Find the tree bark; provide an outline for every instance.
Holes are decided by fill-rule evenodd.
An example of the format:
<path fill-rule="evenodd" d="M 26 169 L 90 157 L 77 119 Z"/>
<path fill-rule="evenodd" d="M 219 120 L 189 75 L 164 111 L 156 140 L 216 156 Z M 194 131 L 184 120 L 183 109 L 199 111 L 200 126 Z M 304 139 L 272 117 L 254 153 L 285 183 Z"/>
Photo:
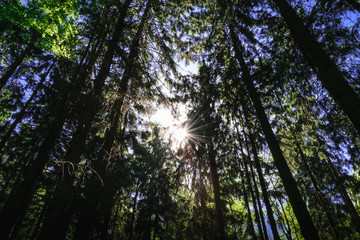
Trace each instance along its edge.
<path fill-rule="evenodd" d="M 327 218 L 330 225 L 331 230 L 331 234 L 332 234 L 334 239 L 340 239 L 339 233 L 336 226 L 335 221 L 332 216 L 331 210 L 329 209 L 328 205 L 330 202 L 327 198 L 325 194 L 323 194 L 314 175 L 312 173 L 311 168 L 310 170 L 309 160 L 305 155 L 301 147 L 301 143 L 298 139 L 295 130 L 291 127 L 291 123 L 287 117 L 284 118 L 284 119 L 289 128 L 293 138 L 293 142 L 295 146 L 295 148 L 300 156 L 301 163 L 302 163 L 305 168 L 305 170 L 310 179 L 311 182 L 314 188 L 316 197 L 317 197 L 321 207 L 325 214 Z M 277 97 L 278 104 L 282 110 L 283 111 L 285 111 L 283 107 L 279 96 L 276 93 L 276 99 Z"/>
<path fill-rule="evenodd" d="M 322 48 L 321 44 L 318 43 L 308 29 L 304 25 L 302 21 L 291 6 L 286 0 L 272 0 L 278 7 L 280 13 L 289 27 L 294 39 L 309 62 L 314 71 L 323 85 L 348 117 L 360 135 L 360 97 L 349 84 L 342 73 L 328 55 Z"/>
<path fill-rule="evenodd" d="M 0 234 L 0 239 L 7 239 L 10 233 L 13 226 L 17 220 L 23 216 L 31 201 L 33 194 L 35 190 L 34 187 L 45 166 L 49 159 L 49 154 L 54 145 L 56 140 L 60 133 L 62 127 L 65 120 L 65 109 L 62 104 L 58 109 L 55 118 L 55 120 L 51 122 L 49 127 L 47 130 L 47 135 L 44 140 L 39 149 L 37 156 L 24 171 L 24 179 L 14 186 L 3 208 L 1 213 L 0 218 L 4 224 L 2 226 L 2 230 Z M 23 161 L 27 161 L 24 158 Z"/>
<path fill-rule="evenodd" d="M 239 41 L 234 31 L 234 27 L 230 23 L 229 27 L 231 32 L 231 38 L 234 45 L 235 52 L 235 56 L 239 63 L 243 74 L 242 78 L 244 82 L 251 100 L 253 102 L 256 112 L 257 117 L 260 122 L 261 127 L 265 135 L 266 140 L 273 156 L 275 165 L 278 170 L 290 202 L 300 226 L 303 235 L 306 240 L 318 240 L 319 236 L 311 218 L 305 203 L 302 198 L 294 179 L 282 153 L 279 142 L 276 137 L 267 118 L 264 108 L 262 105 L 260 98 L 252 81 L 249 70 L 247 67 L 241 51 Z"/>
<path fill-rule="evenodd" d="M 303 152 L 301 147 L 300 142 L 297 138 L 294 129 L 291 128 L 291 124 L 289 120 L 285 116 L 285 120 L 293 136 L 293 140 L 297 150 L 300 155 L 300 157 L 305 168 L 305 170 L 310 179 L 315 191 L 315 195 L 316 195 L 321 206 L 329 222 L 332 233 L 334 239 L 340 239 L 339 233 L 336 226 L 334 219 L 332 218 L 332 214 L 328 206 L 327 205 L 329 202 L 325 195 L 322 193 L 314 176 L 310 168 L 308 159 Z M 283 107 L 280 101 L 280 99 L 278 95 L 276 95 L 278 102 L 278 103 L 283 111 L 284 111 Z"/>
<path fill-rule="evenodd" d="M 105 187 L 103 197 L 101 198 L 99 203 L 100 215 L 102 217 L 102 221 L 101 226 L 96 229 L 99 231 L 100 236 L 100 240 L 106 240 L 108 236 L 108 233 L 107 233 L 112 213 L 112 210 L 114 206 L 116 197 L 117 189 L 115 186 L 116 181 L 118 181 L 117 178 L 117 174 L 112 172 L 106 175 L 105 183 L 109 183 L 104 186 Z M 128 114 L 126 113 L 124 117 L 124 121 L 122 130 L 121 131 L 120 147 L 120 151 L 117 156 L 123 156 L 122 147 L 123 149 L 124 139 L 125 130 L 127 126 L 127 124 Z"/>
<path fill-rule="evenodd" d="M 101 220 L 97 226 L 95 228 L 98 234 L 98 239 L 101 240 L 105 240 L 109 239 L 109 235 L 108 232 L 110 221 L 112 214 L 112 210 L 114 206 L 115 202 L 116 188 L 115 190 L 114 184 L 114 180 L 112 183 L 108 185 L 104 191 L 104 195 L 102 198 L 103 200 L 101 201 L 99 215 Z M 110 179 L 113 180 L 115 179 Z"/>

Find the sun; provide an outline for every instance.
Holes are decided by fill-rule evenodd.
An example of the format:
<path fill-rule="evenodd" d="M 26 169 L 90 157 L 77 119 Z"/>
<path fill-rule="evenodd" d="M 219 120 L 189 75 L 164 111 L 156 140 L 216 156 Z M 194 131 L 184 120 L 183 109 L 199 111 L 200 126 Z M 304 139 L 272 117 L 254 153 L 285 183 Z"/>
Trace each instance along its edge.
<path fill-rule="evenodd" d="M 172 139 L 173 137 L 175 141 L 180 142 L 181 142 L 185 141 L 188 135 L 188 133 L 186 129 L 182 127 L 177 127 L 179 128 L 174 127 L 176 128 L 174 129 L 172 135 Z"/>
<path fill-rule="evenodd" d="M 189 136 L 187 129 L 184 125 L 187 117 L 187 111 L 185 105 L 181 104 L 176 105 L 177 114 L 176 114 L 168 108 L 164 106 L 159 106 L 156 112 L 150 117 L 150 121 L 154 122 L 158 124 L 164 128 L 163 136 L 171 141 L 171 147 L 174 149 L 181 147 L 186 141 Z"/>

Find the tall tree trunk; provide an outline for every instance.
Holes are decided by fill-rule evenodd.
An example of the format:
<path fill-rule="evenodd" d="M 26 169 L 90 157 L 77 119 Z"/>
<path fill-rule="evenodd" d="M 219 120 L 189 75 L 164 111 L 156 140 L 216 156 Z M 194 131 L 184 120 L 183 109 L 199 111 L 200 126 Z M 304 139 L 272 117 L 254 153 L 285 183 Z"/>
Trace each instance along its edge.
<path fill-rule="evenodd" d="M 239 239 L 239 237 L 238 233 L 241 233 L 241 228 L 237 226 L 240 225 L 239 222 L 234 221 L 232 225 L 234 237 L 234 239 Z M 233 208 L 232 204 L 229 204 L 230 212 L 233 217 L 234 215 L 235 217 L 236 213 Z"/>
<path fill-rule="evenodd" d="M 320 146 L 320 151 L 322 151 L 326 156 L 325 160 L 326 164 L 330 171 L 330 175 L 332 180 L 334 181 L 335 185 L 339 192 L 342 198 L 345 205 L 345 207 L 350 215 L 353 224 L 351 225 L 356 229 L 354 230 L 360 233 L 360 218 L 358 213 L 353 203 L 348 194 L 342 178 L 340 173 L 336 166 L 333 164 L 331 159 L 332 157 L 330 153 L 326 150 L 326 146 L 325 142 L 321 139 L 314 124 L 313 123 L 311 127 L 312 129 L 312 133 L 315 137 L 319 146 Z M 305 111 L 306 107 L 303 102 L 301 102 L 302 105 L 302 109 Z"/>
<path fill-rule="evenodd" d="M 263 195 L 263 199 L 266 207 L 268 217 L 272 231 L 274 240 L 280 240 L 280 236 L 279 235 L 274 217 L 274 214 L 272 209 L 271 206 L 267 189 L 264 177 L 262 171 L 260 163 L 260 160 L 258 156 L 258 151 L 255 143 L 255 139 L 254 134 L 251 128 L 249 120 L 249 110 L 243 98 L 241 100 L 241 104 L 243 108 L 243 111 L 245 119 L 245 124 L 247 129 L 248 129 L 251 148 L 252 151 L 254 156 L 254 162 L 257 173 L 258 173 L 261 190 Z"/>
<path fill-rule="evenodd" d="M 14 186 L 1 212 L 0 218 L 4 224 L 2 224 L 2 230 L 0 234 L 0 239 L 7 239 L 11 229 L 17 220 L 23 216 L 30 203 L 35 190 L 34 187 L 45 166 L 49 159 L 49 154 L 54 145 L 56 140 L 60 134 L 63 125 L 65 120 L 65 108 L 62 103 L 57 110 L 56 116 L 52 122 L 50 122 L 46 135 L 43 142 L 40 147 L 36 158 L 30 162 L 29 166 L 25 168 L 23 180 Z M 26 162 L 26 159 L 22 160 Z"/>
<path fill-rule="evenodd" d="M 252 235 L 253 239 L 257 239 L 251 215 L 251 211 L 249 203 L 248 196 L 245 190 L 247 189 L 245 185 L 245 178 L 242 170 L 239 170 L 240 174 L 241 181 L 244 195 L 244 199 L 248 214 L 249 217 L 250 233 Z M 245 159 L 246 157 L 243 150 L 242 145 L 242 140 L 240 139 L 240 135 L 239 130 L 237 127 L 237 132 L 239 140 L 240 148 L 242 159 Z M 242 166 L 240 158 L 238 162 L 239 168 L 240 169 L 244 167 L 240 167 Z"/>
<path fill-rule="evenodd" d="M 268 237 L 266 224 L 265 223 L 264 215 L 262 209 L 262 207 L 260 199 L 260 195 L 259 190 L 257 185 L 254 171 L 252 165 L 251 161 L 249 164 L 250 172 L 250 174 L 252 178 L 252 180 L 254 184 L 255 193 L 256 199 L 258 205 L 260 218 L 262 226 L 262 227 L 264 234 L 264 239 L 266 240 L 270 239 Z"/>
<path fill-rule="evenodd" d="M 260 235 L 262 239 L 268 240 L 268 238 L 265 221 L 264 220 L 264 215 L 262 211 L 261 203 L 258 189 L 251 161 L 251 155 L 249 147 L 249 142 L 246 134 L 244 129 L 243 127 L 244 144 L 246 148 L 246 150 L 248 154 L 248 159 L 247 157 L 248 162 L 249 163 L 245 162 L 247 160 L 244 159 L 244 166 L 246 170 L 247 174 L 247 176 L 249 179 L 250 192 L 251 192 L 253 198 L 254 208 L 256 212 L 256 202 L 258 206 L 258 212 L 260 220 L 260 222 L 258 218 L 259 230 L 261 230 Z M 255 192 L 253 194 L 253 191 L 251 185 L 251 180 L 253 183 Z M 247 166 L 249 166 L 250 172 L 248 172 L 248 170 Z M 249 129 L 250 135 L 251 133 Z M 261 220 L 261 225 L 260 223 Z"/>
<path fill-rule="evenodd" d="M 121 108 L 123 104 L 124 98 L 127 92 L 130 79 L 134 68 L 134 64 L 139 52 L 139 44 L 152 7 L 152 2 L 149 0 L 145 9 L 137 32 L 130 48 L 130 52 L 126 62 L 124 73 L 120 83 L 120 90 L 119 94 L 120 96 L 115 102 L 112 108 L 110 118 L 110 128 L 106 130 L 105 137 L 97 159 L 94 163 L 94 168 L 101 178 L 107 179 L 106 172 L 108 155 L 111 151 L 113 146 L 116 134 L 118 130 L 119 121 L 121 116 Z M 75 234 L 74 239 L 83 239 L 87 238 L 93 224 L 93 222 L 96 217 L 96 208 L 101 200 L 100 198 L 103 186 L 98 180 L 96 175 L 92 180 L 87 192 L 85 196 L 85 200 L 83 204 Z M 105 181 L 104 184 L 112 184 Z"/>
<path fill-rule="evenodd" d="M 308 161 L 308 160 L 302 150 L 300 145 L 295 136 L 294 135 L 295 144 L 302 161 L 305 167 L 305 169 L 310 178 L 312 184 L 313 184 L 315 191 L 315 193 L 319 201 L 320 205 L 325 213 L 326 216 L 329 222 L 332 233 L 334 239 L 341 239 L 337 230 L 337 228 L 334 220 L 332 217 L 331 211 L 327 205 L 329 202 L 321 191 L 314 176 L 311 171 Z"/>
<path fill-rule="evenodd" d="M 129 236 L 128 240 L 132 240 L 133 232 L 133 228 L 135 216 L 135 210 L 137 206 L 137 202 L 138 192 L 139 194 L 138 188 L 136 188 L 135 197 L 134 195 L 134 200 L 132 208 L 133 210 L 131 216 L 130 225 Z"/>
<path fill-rule="evenodd" d="M 210 171 L 212 180 L 212 183 L 214 190 L 215 205 L 216 211 L 217 220 L 218 232 L 218 239 L 220 240 L 224 240 L 226 239 L 225 232 L 225 228 L 223 214 L 221 199 L 219 179 L 217 171 L 216 154 L 216 152 L 213 145 L 212 140 L 210 140 L 208 156 L 209 163 L 210 167 Z"/>
<path fill-rule="evenodd" d="M 85 106 L 79 114 L 78 125 L 71 140 L 69 149 L 67 151 L 64 158 L 64 164 L 77 164 L 79 161 L 84 148 L 87 135 L 91 126 L 91 123 L 95 115 L 100 107 L 102 90 L 106 79 L 109 73 L 116 47 L 124 28 L 124 20 L 127 14 L 131 0 L 127 0 L 119 13 L 119 17 L 114 30 L 112 38 L 108 43 L 108 49 L 105 54 L 100 70 L 94 81 L 94 86 L 91 92 L 86 97 Z M 63 181 L 58 184 L 54 192 L 54 196 L 49 206 L 39 238 L 40 239 L 57 239 L 59 236 L 59 229 L 57 226 L 59 221 L 65 221 L 65 211 L 69 197 L 71 193 L 74 180 L 74 176 L 68 171 L 64 171 Z"/>
<path fill-rule="evenodd" d="M 72 87 L 69 96 L 64 98 L 55 111 L 55 115 L 53 119 L 49 124 L 44 139 L 39 147 L 38 153 L 35 159 L 31 161 L 29 165 L 25 168 L 22 181 L 21 181 L 14 186 L 4 206 L 0 215 L 0 221 L 4 223 L 2 226 L 2 231 L 0 233 L 0 239 L 7 239 L 8 236 L 13 226 L 17 220 L 23 216 L 30 203 L 35 190 L 34 187 L 46 164 L 49 160 L 49 155 L 56 142 L 56 141 L 60 134 L 65 121 L 68 115 L 70 110 L 69 106 L 78 96 L 81 91 L 83 84 L 88 77 L 95 63 L 96 57 L 91 58 L 86 66 L 82 67 L 79 73 L 75 73 L 73 86 Z M 98 55 L 95 52 L 92 56 Z M 26 163 L 26 158 L 22 160 Z"/>
<path fill-rule="evenodd" d="M 204 195 L 200 193 L 200 210 L 202 217 L 203 220 L 201 224 L 201 228 L 202 240 L 208 240 L 208 227 L 205 220 L 208 216 L 207 211 L 206 201 L 205 203 Z M 200 181 L 202 185 L 201 188 L 204 189 L 203 183 L 202 183 L 204 176 L 203 177 L 203 173 L 201 170 L 200 175 Z"/>
<path fill-rule="evenodd" d="M 325 51 L 323 50 L 321 45 L 317 42 L 308 29 L 304 25 L 302 21 L 291 6 L 286 0 L 272 0 L 277 6 L 286 23 L 289 27 L 294 39 L 309 62 L 314 71 L 318 76 L 319 79 L 327 90 L 349 118 L 360 135 L 360 97 L 349 84 L 341 72 Z"/>
<path fill-rule="evenodd" d="M 39 90 L 41 89 L 46 78 L 50 72 L 53 66 L 54 65 L 51 65 L 48 70 L 41 78 L 37 86 L 32 93 L 30 97 L 22 108 L 20 112 L 17 114 L 16 118 L 7 130 L 5 134 L 1 137 L 0 147 L 0 151 L 2 150 L 6 143 L 8 139 L 11 135 L 14 130 L 18 124 L 23 118 L 25 115 L 26 111 L 28 107 L 36 96 Z"/>
<path fill-rule="evenodd" d="M 292 240 L 292 236 L 291 227 L 288 219 L 286 215 L 285 210 L 281 201 L 281 199 L 278 199 L 279 204 L 282 210 L 282 211 L 284 218 L 285 221 L 282 221 L 284 226 L 283 227 L 283 232 L 288 240 Z M 281 212 L 278 208 L 279 213 L 281 213 Z M 286 227 L 285 225 L 286 223 Z"/>
<path fill-rule="evenodd" d="M 27 239 L 33 240 L 37 239 L 37 235 L 38 235 L 41 224 L 41 222 L 42 222 L 45 215 L 46 209 L 44 209 L 46 208 L 42 209 L 40 216 L 38 218 L 35 228 L 32 233 L 30 238 L 27 237 Z"/>
<path fill-rule="evenodd" d="M 104 191 L 104 196 L 101 198 L 103 199 L 100 206 L 100 210 L 99 215 L 101 220 L 98 226 L 96 226 L 96 230 L 98 234 L 98 239 L 101 240 L 107 240 L 109 236 L 108 232 L 110 220 L 112 215 L 112 211 L 115 203 L 115 199 L 116 191 L 114 184 L 110 184 L 109 183 Z M 109 181 L 113 180 L 113 182 L 111 183 L 114 183 L 114 178 Z"/>
<path fill-rule="evenodd" d="M 306 240 L 318 240 L 319 236 L 311 218 L 305 203 L 302 198 L 299 190 L 283 155 L 278 141 L 272 129 L 263 107 L 259 96 L 250 75 L 249 69 L 248 69 L 240 49 L 239 41 L 234 31 L 234 27 L 231 23 L 229 26 L 232 40 L 235 51 L 235 55 L 240 65 L 243 74 L 242 78 L 244 82 L 251 100 L 253 102 L 256 112 L 257 117 L 260 122 L 260 124 L 273 157 L 275 165 L 278 170 L 290 202 L 300 226 L 303 235 Z"/>
<path fill-rule="evenodd" d="M 201 147 L 207 150 L 207 159 L 209 164 L 210 170 L 211 180 L 213 188 L 215 201 L 216 218 L 217 226 L 217 238 L 220 240 L 226 240 L 224 217 L 223 216 L 223 209 L 221 199 L 220 186 L 216 160 L 216 151 L 214 145 L 215 138 L 212 136 L 216 135 L 214 128 L 214 124 L 212 119 L 210 115 L 212 111 L 215 112 L 214 107 L 211 103 L 211 101 L 207 95 L 202 100 L 202 104 L 201 113 L 203 114 L 204 122 L 205 126 L 209 126 L 205 130 L 204 134 L 209 138 L 209 143 Z M 202 156 L 202 154 L 194 149 L 197 153 L 199 160 Z"/>
<path fill-rule="evenodd" d="M 115 235 L 117 223 L 118 215 L 119 217 L 119 211 L 120 213 L 122 209 L 122 205 L 118 204 L 118 206 L 115 211 L 115 215 L 112 218 L 112 229 L 110 239 L 115 239 Z M 115 204 L 116 206 L 116 201 Z"/>
<path fill-rule="evenodd" d="M 249 233 L 252 237 L 252 239 L 257 239 L 257 237 L 255 231 L 251 214 L 250 203 L 249 205 L 248 195 L 246 191 L 245 181 L 244 180 L 245 178 L 243 173 L 241 169 L 239 172 L 240 173 L 241 183 L 242 186 L 244 199 L 247 210 L 248 216 L 248 224 L 250 229 Z M 240 163 L 240 160 L 239 161 Z"/>
<path fill-rule="evenodd" d="M 100 234 L 100 240 L 106 240 L 108 237 L 108 230 L 112 214 L 112 210 L 114 206 L 116 198 L 117 192 L 117 188 L 115 188 L 115 184 L 118 180 L 117 179 L 117 174 L 112 172 L 106 175 L 105 183 L 109 183 L 104 186 L 105 187 L 103 197 L 101 198 L 99 203 L 100 215 L 102 217 L 102 221 L 101 225 L 98 229 L 98 230 Z M 122 151 L 124 146 L 125 132 L 127 125 L 128 115 L 128 111 L 125 115 L 124 120 L 123 127 L 120 133 L 121 137 L 119 145 L 120 151 L 117 156 L 123 156 L 123 151 Z"/>
<path fill-rule="evenodd" d="M 329 159 L 327 157 L 327 161 L 332 175 L 335 183 L 344 201 L 345 205 L 349 212 L 352 220 L 353 225 L 358 233 L 360 233 L 360 218 L 358 213 L 350 197 L 349 196 L 342 178 L 341 175 L 338 170 Z"/>
<path fill-rule="evenodd" d="M 302 150 L 300 143 L 300 142 L 297 138 L 296 133 L 292 127 L 290 122 L 288 118 L 285 117 L 285 120 L 292 134 L 294 143 L 299 154 L 306 171 L 307 174 L 310 178 L 310 180 L 315 190 L 315 193 L 322 208 L 329 222 L 332 233 L 334 239 L 340 239 L 339 233 L 337 230 L 337 228 L 331 212 L 328 206 L 329 201 L 326 197 L 321 191 L 315 178 L 311 170 L 309 165 L 309 161 Z M 281 109 L 284 111 L 282 104 L 278 95 L 276 95 L 279 104 Z"/>
<path fill-rule="evenodd" d="M 260 235 L 260 239 L 264 239 L 264 235 L 261 222 L 260 220 L 260 216 L 258 208 L 256 203 L 256 199 L 252 186 L 251 181 L 251 177 L 248 168 L 248 163 L 246 163 L 246 159 L 250 158 L 249 157 L 248 155 L 248 157 L 243 159 L 243 167 L 245 171 L 245 175 L 247 180 L 248 187 L 248 191 L 250 191 L 251 199 L 252 197 L 252 202 L 255 214 L 255 218 L 258 228 L 259 233 Z"/>
<path fill-rule="evenodd" d="M 344 202 L 346 208 L 351 217 L 352 223 L 353 226 L 358 233 L 360 233 L 360 218 L 358 213 L 350 197 L 349 196 L 345 186 L 345 184 L 342 177 L 341 178 L 341 174 L 337 168 L 332 162 L 330 159 L 331 157 L 330 153 L 325 149 L 322 149 L 322 150 L 326 156 L 326 162 L 328 167 L 330 171 L 331 176 L 334 182 L 336 187 L 340 193 L 341 196 Z M 324 144 L 320 138 L 319 136 L 316 136 L 320 146 L 323 146 Z"/>
<path fill-rule="evenodd" d="M 96 49 L 101 49 L 101 43 L 100 46 L 96 45 L 93 52 L 89 58 L 89 61 L 85 65 L 80 67 L 79 71 L 74 73 L 71 90 L 69 96 L 65 97 L 59 104 L 55 112 L 53 120 L 49 124 L 45 132 L 46 132 L 44 139 L 38 149 L 38 153 L 35 159 L 31 161 L 29 165 L 25 168 L 23 175 L 23 179 L 14 186 L 0 214 L 0 222 L 2 222 L 2 231 L 0 231 L 0 239 L 7 239 L 13 226 L 19 218 L 23 216 L 30 203 L 35 190 L 34 187 L 46 164 L 49 160 L 49 155 L 56 142 L 62 130 L 62 128 L 70 110 L 70 104 L 73 103 L 81 91 L 83 85 L 93 69 L 98 52 Z M 22 159 L 23 162 L 27 162 L 26 159 Z"/>
<path fill-rule="evenodd" d="M 23 52 L 16 57 L 14 62 L 12 63 L 4 74 L 0 79 L 0 90 L 5 86 L 7 82 L 16 70 L 21 64 L 23 61 L 34 48 L 33 39 L 32 42 L 26 46 L 26 47 Z"/>

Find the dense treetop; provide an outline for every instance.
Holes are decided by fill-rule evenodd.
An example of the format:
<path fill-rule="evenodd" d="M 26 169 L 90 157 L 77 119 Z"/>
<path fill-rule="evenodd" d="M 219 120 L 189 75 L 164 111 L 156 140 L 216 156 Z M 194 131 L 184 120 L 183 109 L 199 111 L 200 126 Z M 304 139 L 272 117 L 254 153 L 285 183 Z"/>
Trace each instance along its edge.
<path fill-rule="evenodd" d="M 356 0 L 254 0 L 191 1 L 187 0 L 35 0 L 31 1 L 3 0 L 0 4 L 0 220 L 0 239 L 177 239 L 229 240 L 234 239 L 336 239 L 360 239 L 360 234 L 360 34 L 360 3 Z"/>

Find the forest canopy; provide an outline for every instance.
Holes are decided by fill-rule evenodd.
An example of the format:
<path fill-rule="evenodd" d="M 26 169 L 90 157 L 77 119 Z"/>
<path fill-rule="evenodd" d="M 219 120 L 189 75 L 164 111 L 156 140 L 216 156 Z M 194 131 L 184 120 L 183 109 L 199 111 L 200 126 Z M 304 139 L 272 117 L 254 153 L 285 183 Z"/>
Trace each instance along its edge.
<path fill-rule="evenodd" d="M 360 239 L 360 2 L 356 0 L 230 0 L 205 1 L 183 0 L 23 0 L 2 0 L 0 7 L 0 239 L 55 239 L 195 240 L 270 239 L 280 240 Z"/>

